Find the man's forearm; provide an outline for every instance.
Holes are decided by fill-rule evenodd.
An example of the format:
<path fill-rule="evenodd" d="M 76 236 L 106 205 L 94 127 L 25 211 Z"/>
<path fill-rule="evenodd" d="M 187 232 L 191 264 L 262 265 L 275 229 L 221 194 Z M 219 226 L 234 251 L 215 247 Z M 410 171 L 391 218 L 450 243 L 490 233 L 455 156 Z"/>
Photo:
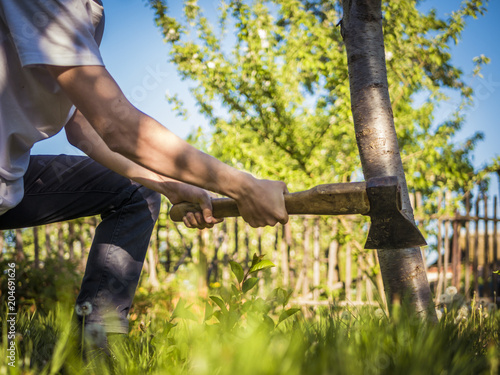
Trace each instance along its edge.
<path fill-rule="evenodd" d="M 143 167 L 135 163 L 123 156 L 115 152 L 111 151 L 102 139 L 96 132 L 81 113 L 77 110 L 72 118 L 65 127 L 67 137 L 71 144 L 78 148 L 102 165 L 153 190 L 157 191 L 164 195 L 170 199 L 176 200 L 181 182 L 172 179 L 158 174 Z"/>
<path fill-rule="evenodd" d="M 241 172 L 196 149 L 161 125 L 155 120 L 139 111 L 129 103 L 116 83 L 106 70 L 98 65 L 72 68 L 49 67 L 49 71 L 54 75 L 72 101 L 94 128 L 110 149 L 146 168 L 162 175 L 238 199 L 246 195 L 245 187 L 254 182 L 253 177 L 247 173 Z M 96 94 L 102 96 L 101 100 L 88 100 L 96 97 Z"/>

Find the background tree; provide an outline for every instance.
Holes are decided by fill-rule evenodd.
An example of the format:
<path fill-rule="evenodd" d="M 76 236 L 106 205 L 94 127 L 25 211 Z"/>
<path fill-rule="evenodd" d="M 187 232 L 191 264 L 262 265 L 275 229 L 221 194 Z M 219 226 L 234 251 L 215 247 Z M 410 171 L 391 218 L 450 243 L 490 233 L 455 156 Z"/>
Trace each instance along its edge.
<path fill-rule="evenodd" d="M 344 45 L 337 24 L 341 17 L 340 4 L 329 1 L 234 1 L 220 3 L 217 20 L 209 21 L 196 0 L 184 2 L 185 20 L 170 18 L 165 1 L 149 0 L 156 13 L 156 19 L 170 47 L 171 58 L 182 77 L 195 82 L 192 92 L 200 109 L 208 118 L 213 128 L 208 143 L 210 153 L 262 176 L 285 179 L 294 190 L 319 183 L 346 181 L 359 177 L 360 164 L 354 142 Z M 461 145 L 454 143 L 453 137 L 463 123 L 462 110 L 470 103 L 472 91 L 462 80 L 463 73 L 451 64 L 450 45 L 458 41 L 468 16 L 475 17 L 485 11 L 484 1 L 468 0 L 447 20 L 439 19 L 434 11 L 424 14 L 417 9 L 418 2 L 402 1 L 383 2 L 388 77 L 396 128 L 409 185 L 430 194 L 438 187 L 460 190 L 469 185 L 474 172 L 469 155 L 483 135 L 475 133 Z M 439 103 L 448 98 L 449 89 L 460 93 L 462 102 L 451 117 L 441 124 L 434 124 L 434 114 Z M 476 60 L 478 67 L 488 60 L 479 56 Z M 175 96 L 169 99 L 180 104 Z"/>

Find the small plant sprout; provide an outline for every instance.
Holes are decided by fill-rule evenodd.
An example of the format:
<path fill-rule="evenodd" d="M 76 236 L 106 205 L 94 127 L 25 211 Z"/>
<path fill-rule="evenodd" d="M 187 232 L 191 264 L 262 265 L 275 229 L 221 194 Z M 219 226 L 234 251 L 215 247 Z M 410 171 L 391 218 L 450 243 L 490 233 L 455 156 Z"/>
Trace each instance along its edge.
<path fill-rule="evenodd" d="M 209 297 L 211 303 L 207 303 L 205 314 L 205 321 L 209 320 L 213 317 L 219 322 L 220 326 L 228 330 L 239 329 L 244 325 L 243 321 L 257 325 L 263 324 L 270 329 L 273 329 L 282 322 L 301 310 L 297 308 L 291 308 L 287 309 L 286 306 L 291 296 L 291 292 L 280 288 L 274 289 L 265 300 L 248 293 L 258 284 L 259 278 L 256 276 L 258 272 L 275 266 L 271 261 L 264 259 L 264 255 L 259 256 L 254 254 L 250 267 L 245 271 L 243 267 L 238 263 L 231 260 L 230 265 L 231 269 L 236 279 L 231 285 L 229 290 L 220 287 L 220 296 L 213 295 Z M 270 315 L 274 313 L 277 306 L 282 306 L 278 318 L 277 324 Z"/>

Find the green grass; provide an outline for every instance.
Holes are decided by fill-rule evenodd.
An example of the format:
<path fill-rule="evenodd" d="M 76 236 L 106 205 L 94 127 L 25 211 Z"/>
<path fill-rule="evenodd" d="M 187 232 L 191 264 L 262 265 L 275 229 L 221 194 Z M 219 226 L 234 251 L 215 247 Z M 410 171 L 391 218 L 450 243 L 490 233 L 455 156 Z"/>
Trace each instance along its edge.
<path fill-rule="evenodd" d="M 205 301 L 198 300 L 191 305 L 183 307 L 184 314 L 162 311 L 153 316 L 142 314 L 133 322 L 131 333 L 124 337 L 113 337 L 110 341 L 111 353 L 109 357 L 97 350 L 86 352 L 87 361 L 82 359 L 78 336 L 70 324 L 73 312 L 70 307 L 59 304 L 47 313 L 19 313 L 16 342 L 18 351 L 16 368 L 11 368 L 5 361 L 7 327 L 3 318 L 0 366 L 0 374 L 217 374 L 221 375 L 290 374 L 498 374 L 500 346 L 499 347 L 500 316 L 498 312 L 489 312 L 474 306 L 467 318 L 459 317 L 456 308 L 446 312 L 438 324 L 427 323 L 407 316 L 401 308 L 395 308 L 390 319 L 375 317 L 374 308 L 363 308 L 347 313 L 335 308 L 322 310 L 311 320 L 306 320 L 300 312 L 276 326 L 279 317 L 270 315 L 274 320 L 274 327 L 268 320 L 260 319 L 258 314 L 245 313 L 232 328 L 221 324 L 213 317 L 203 322 Z"/>
<path fill-rule="evenodd" d="M 370 374 L 422 375 L 443 374 L 498 374 L 500 366 L 500 313 L 493 304 L 464 304 L 464 298 L 449 288 L 439 307 L 443 312 L 439 323 L 429 323 L 412 316 L 401 306 L 395 305 L 388 319 L 381 309 L 367 306 L 353 309 L 337 306 L 308 310 L 306 315 L 289 305 L 290 293 L 280 288 L 264 293 L 266 285 L 260 290 L 257 282 L 261 271 L 271 267 L 272 263 L 255 255 L 247 271 L 236 263 L 230 262 L 234 277 L 230 286 L 211 289 L 207 298 L 195 286 L 200 281 L 193 270 L 180 271 L 160 291 L 152 292 L 144 282 L 138 289 L 130 316 L 131 324 L 130 334 L 109 337 L 110 354 L 86 345 L 82 351 L 80 330 L 73 324 L 75 286 L 69 282 L 45 295 L 46 289 L 31 291 L 30 286 L 41 284 L 19 279 L 17 298 L 19 302 L 16 329 L 16 368 L 7 364 L 8 330 L 5 305 L 1 308 L 0 375 L 12 374 L 49 375 L 55 374 L 84 375 L 187 374 L 191 375 L 332 374 L 361 375 Z"/>

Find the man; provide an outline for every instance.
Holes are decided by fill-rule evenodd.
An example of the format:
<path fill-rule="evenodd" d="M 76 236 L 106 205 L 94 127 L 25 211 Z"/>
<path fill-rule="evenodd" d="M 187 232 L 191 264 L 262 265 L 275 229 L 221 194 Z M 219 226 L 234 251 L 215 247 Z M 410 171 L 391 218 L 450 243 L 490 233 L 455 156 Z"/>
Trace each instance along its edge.
<path fill-rule="evenodd" d="M 288 219 L 284 204 L 285 184 L 277 181 L 259 180 L 246 173 L 236 170 L 197 150 L 173 134 L 155 120 L 136 109 L 126 98 L 105 67 L 99 52 L 99 46 L 104 26 L 103 6 L 100 0 L 0 0 L 0 229 L 26 227 L 91 215 L 100 214 L 103 220 L 96 231 L 77 303 L 77 310 L 89 324 L 103 326 L 107 333 L 128 333 L 127 316 L 136 288 L 152 230 L 158 215 L 160 193 L 168 197 L 172 203 L 184 201 L 200 203 L 203 212 L 185 215 L 184 224 L 192 228 L 210 227 L 221 221 L 213 218 L 210 196 L 205 189 L 234 198 L 244 219 L 253 227 L 285 223 Z M 56 134 L 64 127 L 69 142 L 87 154 L 91 158 L 71 156 L 30 156 L 30 150 L 34 143 Z"/>

